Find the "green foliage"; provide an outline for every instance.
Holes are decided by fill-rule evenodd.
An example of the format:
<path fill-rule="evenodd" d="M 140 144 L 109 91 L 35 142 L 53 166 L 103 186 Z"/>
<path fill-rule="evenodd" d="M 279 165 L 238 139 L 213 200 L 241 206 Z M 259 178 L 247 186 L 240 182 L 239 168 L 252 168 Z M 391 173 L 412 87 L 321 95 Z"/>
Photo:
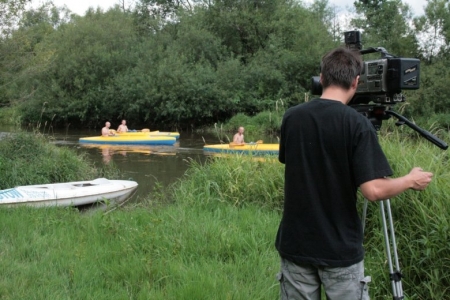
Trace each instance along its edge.
<path fill-rule="evenodd" d="M 226 132 L 236 132 L 239 127 L 241 126 L 245 127 L 246 133 L 251 133 L 253 137 L 257 137 L 259 135 L 264 135 L 278 133 L 280 129 L 282 119 L 284 111 L 263 111 L 251 117 L 241 113 L 235 115 L 222 126 L 221 129 Z"/>
<path fill-rule="evenodd" d="M 140 0 L 132 11 L 116 7 L 105 12 L 100 10 L 88 10 L 85 16 L 72 15 L 49 4 L 25 11 L 16 6 L 21 18 L 14 30 L 0 39 L 0 106 L 20 106 L 19 122 L 35 124 L 39 122 L 51 122 L 53 126 L 98 127 L 108 120 L 114 124 L 124 118 L 136 126 L 167 127 L 184 129 L 224 122 L 239 112 L 253 117 L 261 112 L 273 110 L 274 99 L 282 99 L 287 107 L 303 102 L 309 91 L 311 76 L 318 75 L 318 67 L 322 54 L 342 43 L 342 28 L 335 10 L 326 0 L 318 0 L 307 6 L 300 2 L 288 0 L 252 1 L 194 1 Z M 410 104 L 406 111 L 411 116 L 447 112 L 446 72 L 448 43 L 446 39 L 449 10 L 447 5 L 439 0 L 428 2 L 425 15 L 415 19 L 416 29 L 410 26 L 412 16 L 409 6 L 400 1 L 377 0 L 373 1 L 357 1 L 355 5 L 358 16 L 352 20 L 352 25 L 363 32 L 364 47 L 383 46 L 391 53 L 405 57 L 420 57 L 423 61 L 421 91 L 406 93 Z M 431 42 L 418 44 L 421 36 L 431 37 Z M 3 3 L 23 3 L 23 1 L 7 1 Z M 35 114 L 45 108 L 43 115 Z"/>
<path fill-rule="evenodd" d="M 79 155 L 69 149 L 57 147 L 49 143 L 49 139 L 44 136 L 39 134 L 19 133 L 14 133 L 2 137 L 0 144 L 0 189 L 5 189 L 20 185 L 51 183 L 74 181 L 87 180 L 91 180 L 98 177 L 109 176 L 118 176 L 118 171 L 112 167 L 103 170 L 97 169 L 82 156 Z"/>
<path fill-rule="evenodd" d="M 438 56 L 439 52 L 443 53 L 447 53 L 449 40 L 449 33 L 448 33 L 450 21 L 450 14 L 447 1 L 443 0 L 433 0 L 428 2 L 425 8 L 425 15 L 414 18 L 414 24 L 418 32 L 425 33 L 426 38 L 426 42 L 421 44 L 422 57 L 429 61 L 433 61 L 434 57 Z"/>
<path fill-rule="evenodd" d="M 357 28 L 361 29 L 364 33 L 364 47 L 383 47 L 387 49 L 389 53 L 400 56 L 409 57 L 414 57 L 418 56 L 418 41 L 407 21 L 412 19 L 411 8 L 400 0 L 372 0 L 368 1 L 360 0 L 355 2 L 356 12 L 361 15 L 350 22 Z"/>
<path fill-rule="evenodd" d="M 419 117 L 415 119 L 416 123 L 421 127 L 426 129 L 434 134 L 442 137 L 442 138 L 446 137 L 445 133 L 447 133 L 450 128 L 450 113 L 447 113 L 443 114 L 433 114 L 422 116 Z"/>
<path fill-rule="evenodd" d="M 239 114 L 234 115 L 223 127 L 225 131 L 233 132 L 238 130 L 239 127 L 244 126 L 244 127 L 251 123 L 251 121 L 252 117 L 250 117 L 242 113 L 237 113 Z"/>
<path fill-rule="evenodd" d="M 8 108 L 4 108 L 0 109 L 0 124 L 5 125 L 13 125 L 19 127 L 21 126 L 20 118 L 20 114 L 17 107 L 6 107 Z"/>
<path fill-rule="evenodd" d="M 110 83 L 114 76 L 136 64 L 135 54 L 132 50 L 136 41 L 130 26 L 132 20 L 118 10 L 111 10 L 104 14 L 97 12 L 91 12 L 82 20 L 77 18 L 70 23 L 62 26 L 51 46 L 56 52 L 51 68 L 52 77 L 42 77 L 42 84 L 50 85 L 52 89 L 44 90 L 36 96 L 37 106 L 47 102 L 47 109 L 46 114 L 48 120 L 56 115 L 56 119 L 68 123 L 100 121 L 103 123 L 105 119 L 121 118 L 123 113 L 123 101 L 119 98 L 110 99 L 108 92 L 111 88 Z M 25 117 L 31 121 L 31 113 L 27 104 L 24 108 Z"/>
<path fill-rule="evenodd" d="M 15 25 L 17 25 L 18 19 L 19 21 L 21 15 L 25 9 L 27 4 L 31 3 L 31 0 L 0 0 L 0 30 L 2 35 L 6 35 L 10 33 Z"/>
<path fill-rule="evenodd" d="M 5 104 L 21 103 L 22 121 L 26 123 L 49 122 L 56 126 L 66 125 L 95 127 L 107 120 L 115 122 L 123 118 L 131 119 L 136 126 L 144 123 L 151 126 L 194 127 L 225 120 L 240 112 L 253 115 L 273 107 L 273 99 L 284 99 L 291 104 L 303 101 L 305 92 L 309 89 L 310 76 L 315 75 L 320 55 L 333 44 L 325 27 L 316 17 L 315 13 L 294 2 L 282 0 L 272 0 L 256 4 L 252 1 L 218 1 L 209 4 L 199 3 L 194 8 L 184 1 L 141 1 L 132 14 L 117 7 L 106 12 L 89 10 L 84 17 L 73 15 L 68 20 L 62 16 L 63 12 L 49 7 L 29 12 L 15 36 L 6 41 L 12 45 L 23 47 L 26 39 L 33 54 L 16 71 L 12 68 L 0 78 L 16 77 L 13 85 L 5 85 L 3 94 Z M 44 107 L 45 111 L 41 117 L 35 113 Z M 18 61 L 12 57 L 6 61 Z"/>
<path fill-rule="evenodd" d="M 450 59 L 442 58 L 434 64 L 425 65 L 421 73 L 421 89 L 407 94 L 407 101 L 411 104 L 406 107 L 406 113 L 411 116 L 421 116 L 428 117 L 436 113 L 441 114 L 450 113 L 449 106 L 450 88 L 447 82 L 447 79 L 450 74 L 447 66 L 450 66 Z"/>

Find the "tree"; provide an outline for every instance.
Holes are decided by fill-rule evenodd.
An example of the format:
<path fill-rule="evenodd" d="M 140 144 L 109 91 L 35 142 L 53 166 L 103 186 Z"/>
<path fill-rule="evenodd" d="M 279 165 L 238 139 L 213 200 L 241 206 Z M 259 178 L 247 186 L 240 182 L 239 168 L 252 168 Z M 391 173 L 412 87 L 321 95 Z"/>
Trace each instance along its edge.
<path fill-rule="evenodd" d="M 17 23 L 18 28 L 10 32 L 8 36 L 3 38 L 0 47 L 0 81 L 0 103 L 5 106 L 18 101 L 23 101 L 34 90 L 27 87 L 32 82 L 35 75 L 45 71 L 50 61 L 51 51 L 42 48 L 42 44 L 48 37 L 54 33 L 57 27 L 69 20 L 68 13 L 65 9 L 59 9 L 48 3 L 38 8 L 32 8 L 23 12 L 20 19 Z"/>
<path fill-rule="evenodd" d="M 25 9 L 26 5 L 32 1 L 30 0 L 0 0 L 0 28 L 2 35 L 8 35 L 10 32 L 13 26 L 17 24 L 17 23 L 20 18 L 21 14 Z"/>
<path fill-rule="evenodd" d="M 45 103 L 47 113 L 43 116 L 44 120 L 52 120 L 61 124 L 71 123 L 76 124 L 94 122 L 103 122 L 103 118 L 109 118 L 120 117 L 122 99 L 115 97 L 111 98 L 106 92 L 114 78 L 137 63 L 136 52 L 132 50 L 135 46 L 136 42 L 132 24 L 131 16 L 122 12 L 118 7 L 105 13 L 99 10 L 89 10 L 84 17 L 74 15 L 70 22 L 59 27 L 57 31 L 45 40 L 45 51 L 40 52 L 42 56 L 46 53 L 51 54 L 50 64 L 46 70 L 30 78 L 32 84 L 28 86 L 28 92 L 34 91 L 32 98 L 22 104 L 25 120 L 36 122 L 35 110 L 41 110 Z"/>
<path fill-rule="evenodd" d="M 414 23 L 417 29 L 418 34 L 421 34 L 423 40 L 421 44 L 421 50 L 423 58 L 424 58 L 430 62 L 438 55 L 447 53 L 449 49 L 450 37 L 450 12 L 449 5 L 447 0 L 429 0 L 425 9 L 425 15 L 414 19 Z"/>
<path fill-rule="evenodd" d="M 365 47 L 383 47 L 387 49 L 389 53 L 405 57 L 419 57 L 418 46 L 418 42 L 413 31 L 410 27 L 409 22 L 412 18 L 411 8 L 400 0 L 358 0 L 354 2 L 358 16 L 351 21 L 351 24 L 363 32 L 363 41 Z"/>

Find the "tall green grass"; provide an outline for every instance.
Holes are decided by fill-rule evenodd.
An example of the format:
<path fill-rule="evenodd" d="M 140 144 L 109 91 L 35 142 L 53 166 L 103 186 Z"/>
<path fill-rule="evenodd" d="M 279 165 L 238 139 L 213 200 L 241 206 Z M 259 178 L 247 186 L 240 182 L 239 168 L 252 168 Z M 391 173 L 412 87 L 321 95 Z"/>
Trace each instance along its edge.
<path fill-rule="evenodd" d="M 263 209 L 280 210 L 283 199 L 283 189 L 284 175 L 282 166 L 274 156 L 258 157 L 247 156 L 244 154 L 221 157 L 212 157 L 203 165 L 195 161 L 191 161 L 190 169 L 187 172 L 186 176 L 188 180 L 179 181 L 176 185 L 172 187 L 172 197 L 176 200 L 178 205 L 183 204 L 200 206 L 201 205 L 214 205 L 218 202 L 224 202 L 236 207 L 241 207 L 244 205 L 255 204 Z"/>
<path fill-rule="evenodd" d="M 425 191 L 419 192 L 410 190 L 391 200 L 392 209 L 401 269 L 404 276 L 402 281 L 405 292 L 409 299 L 447 299 L 450 285 L 450 276 L 447 271 L 450 266 L 450 248 L 448 231 L 449 227 L 448 217 L 450 212 L 449 198 L 450 194 L 450 183 L 449 156 L 447 151 L 443 151 L 424 139 L 415 140 L 405 139 L 402 132 L 397 132 L 381 138 L 381 142 L 386 153 L 397 176 L 408 173 L 413 166 L 419 166 L 435 174 L 432 182 Z M 387 266 L 383 264 L 383 271 L 380 267 L 380 262 L 385 262 L 384 238 L 381 230 L 379 206 L 372 204 L 369 208 L 369 218 L 367 224 L 365 239 L 366 254 L 369 258 L 369 267 L 375 275 L 376 281 L 376 297 L 390 293 L 390 285 L 380 285 L 381 282 L 389 283 Z"/>
<path fill-rule="evenodd" d="M 174 206 L 155 208 L 140 206 L 127 210 L 117 210 L 108 214 L 81 215 L 76 211 L 68 209 L 45 209 L 41 210 L 22 208 L 12 210 L 0 209 L 0 226 L 4 229 L 0 239 L 2 246 L 0 293 L 2 299 L 203 299 L 274 299 L 279 291 L 274 279 L 278 264 L 272 241 L 278 221 L 277 212 L 263 211 L 254 206 L 238 209 L 227 204 L 218 203 L 214 210 L 200 209 L 194 206 Z"/>

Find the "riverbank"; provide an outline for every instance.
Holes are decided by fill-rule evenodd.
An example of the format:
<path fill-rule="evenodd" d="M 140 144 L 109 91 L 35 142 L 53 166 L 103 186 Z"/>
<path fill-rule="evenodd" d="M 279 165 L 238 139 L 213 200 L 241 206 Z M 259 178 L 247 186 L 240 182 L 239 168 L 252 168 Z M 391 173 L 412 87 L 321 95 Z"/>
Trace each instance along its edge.
<path fill-rule="evenodd" d="M 4 275 L 0 280 L 0 295 L 6 299 L 222 299 L 278 299 L 278 285 L 275 275 L 278 271 L 278 256 L 274 247 L 274 239 L 280 218 L 283 186 L 283 165 L 270 157 L 266 161 L 245 156 L 232 156 L 228 158 L 213 158 L 206 164 L 192 163 L 185 176 L 170 188 L 162 187 L 140 203 L 118 209 L 107 214 L 100 213 L 83 214 L 74 209 L 0 209 L 2 257 L 0 267 Z M 396 174 L 401 175 L 409 171 L 410 167 L 417 165 L 435 173 L 434 181 L 425 192 L 409 191 L 392 201 L 399 256 L 404 276 L 402 280 L 405 293 L 409 299 L 445 299 L 450 280 L 447 270 L 450 265 L 450 251 L 448 247 L 449 183 L 448 154 L 423 139 L 407 141 L 399 135 L 381 136 L 381 142 Z M 378 205 L 370 203 L 365 235 L 366 271 L 372 278 L 370 294 L 373 299 L 390 299 L 391 287 L 388 277 L 382 232 L 379 222 Z"/>
<path fill-rule="evenodd" d="M 101 177 L 107 177 L 111 179 L 120 179 L 120 174 L 117 168 L 112 164 L 96 167 L 84 156 L 64 147 L 57 147 L 50 143 L 51 138 L 38 133 L 14 132 L 16 133 L 6 133 L 2 136 L 0 144 L 0 189 L 4 189 L 11 188 L 16 186 L 49 183 L 55 183 L 75 181 L 90 180 Z"/>

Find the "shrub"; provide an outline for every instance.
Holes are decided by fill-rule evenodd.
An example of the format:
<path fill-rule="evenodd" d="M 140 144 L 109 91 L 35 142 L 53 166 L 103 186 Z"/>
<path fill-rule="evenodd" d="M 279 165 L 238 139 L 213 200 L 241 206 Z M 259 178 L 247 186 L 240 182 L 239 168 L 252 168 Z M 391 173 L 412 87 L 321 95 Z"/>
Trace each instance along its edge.
<path fill-rule="evenodd" d="M 96 177 L 109 176 L 114 177 L 119 175 L 118 170 L 113 166 L 108 166 L 103 169 L 97 169 L 83 156 L 67 148 L 58 147 L 50 143 L 46 136 L 39 134 L 22 133 L 10 134 L 4 137 L 0 142 L 0 188 L 4 189 L 20 185 L 52 183 L 85 180 L 91 180 Z"/>

